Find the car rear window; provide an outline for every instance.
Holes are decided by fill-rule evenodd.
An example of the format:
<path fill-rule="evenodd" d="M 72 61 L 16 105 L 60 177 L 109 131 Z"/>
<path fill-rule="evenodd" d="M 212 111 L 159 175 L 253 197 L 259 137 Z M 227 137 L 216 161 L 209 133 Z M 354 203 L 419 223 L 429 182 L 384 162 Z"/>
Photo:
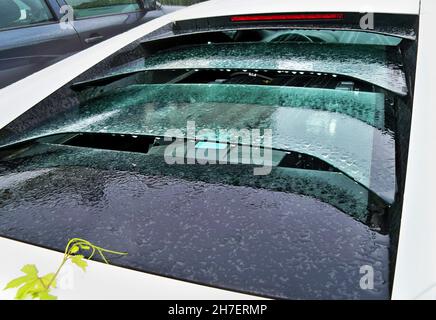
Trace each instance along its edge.
<path fill-rule="evenodd" d="M 352 31 L 251 29 L 227 30 L 192 35 L 180 42 L 164 39 L 139 42 L 133 53 L 120 53 L 64 88 L 72 106 L 67 110 L 45 118 L 30 129 L 19 129 L 2 139 L 0 168 L 6 200 L 2 205 L 0 234 L 33 242 L 60 250 L 59 245 L 69 232 L 78 232 L 83 237 L 132 254 L 113 261 L 117 265 L 214 286 L 278 298 L 363 298 L 380 299 L 389 297 L 392 258 L 395 254 L 396 221 L 401 214 L 401 199 L 411 115 L 410 97 L 413 62 L 407 60 L 401 50 L 413 47 L 414 40 Z M 272 171 L 263 177 L 254 175 L 255 162 L 245 162 L 241 150 L 247 143 L 239 139 L 238 130 L 272 131 L 272 144 L 268 147 L 264 135 L 249 143 L 249 148 L 272 151 Z M 211 152 L 238 150 L 239 160 L 225 164 L 201 162 L 205 149 Z M 371 266 L 375 272 L 375 291 L 364 291 L 359 284 L 361 266 Z M 196 160 L 185 148 L 178 156 L 181 163 L 165 163 L 165 155 L 169 144 L 184 147 L 194 144 Z M 48 222 L 53 231 L 42 235 L 37 228 Z M 207 134 L 189 137 L 192 123 L 196 132 L 208 130 Z M 15 225 L 30 218 L 33 222 L 18 229 Z M 73 225 L 65 223 L 70 217 Z"/>

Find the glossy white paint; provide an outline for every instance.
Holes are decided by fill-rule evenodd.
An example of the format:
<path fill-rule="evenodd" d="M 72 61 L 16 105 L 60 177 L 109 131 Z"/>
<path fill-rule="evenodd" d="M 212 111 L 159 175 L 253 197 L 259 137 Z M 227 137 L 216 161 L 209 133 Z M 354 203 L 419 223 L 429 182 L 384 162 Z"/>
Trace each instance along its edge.
<path fill-rule="evenodd" d="M 66 300 L 84 299 L 88 300 L 113 299 L 134 300 L 139 299 L 154 300 L 163 299 L 190 300 L 211 299 L 216 300 L 229 299 L 234 300 L 261 299 L 256 297 L 208 287 L 134 271 L 97 262 L 89 261 L 89 266 L 86 274 L 77 268 L 67 264 L 61 273 L 58 283 L 59 288 L 54 290 L 53 294 L 57 295 L 59 299 Z M 21 275 L 20 269 L 27 264 L 35 264 L 39 270 L 41 275 L 55 271 L 62 260 L 63 254 L 15 241 L 0 238 L 0 249 L 2 253 L 2 260 L 0 264 L 0 300 L 13 299 L 17 290 L 2 290 L 9 281 Z"/>
<path fill-rule="evenodd" d="M 305 0 L 301 1 L 291 0 L 274 0 L 270 1 L 260 0 L 214 0 L 206 3 L 201 3 L 191 7 L 189 11 L 182 12 L 179 20 L 191 19 L 192 16 L 200 17 L 223 16 L 243 14 L 272 13 L 301 12 L 361 12 L 384 13 L 411 14 L 419 14 L 419 0 L 367 0 L 363 1 L 359 0 Z"/>
<path fill-rule="evenodd" d="M 436 46 L 434 32 L 434 24 L 436 13 L 436 0 L 422 0 L 419 37 L 418 61 L 411 136 L 407 177 L 399 246 L 393 292 L 393 299 L 436 299 L 436 210 L 434 201 L 436 197 L 436 153 L 435 149 L 436 99 Z"/>

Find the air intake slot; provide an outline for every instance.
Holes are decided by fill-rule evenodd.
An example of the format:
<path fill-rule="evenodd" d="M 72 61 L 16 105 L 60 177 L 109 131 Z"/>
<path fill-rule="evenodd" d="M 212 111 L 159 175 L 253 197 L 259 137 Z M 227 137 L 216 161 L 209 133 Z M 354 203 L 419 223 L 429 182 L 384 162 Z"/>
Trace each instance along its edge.
<path fill-rule="evenodd" d="M 154 144 L 154 137 L 141 136 L 117 134 L 86 133 L 80 133 L 62 142 L 61 144 L 66 145 L 86 148 L 99 149 L 128 152 L 147 153 L 152 145 Z"/>
<path fill-rule="evenodd" d="M 338 172 L 340 171 L 326 162 L 322 160 L 312 156 L 296 152 L 288 152 L 283 158 L 278 165 L 279 167 L 288 168 L 294 168 L 308 170 L 326 171 L 333 172 Z"/>

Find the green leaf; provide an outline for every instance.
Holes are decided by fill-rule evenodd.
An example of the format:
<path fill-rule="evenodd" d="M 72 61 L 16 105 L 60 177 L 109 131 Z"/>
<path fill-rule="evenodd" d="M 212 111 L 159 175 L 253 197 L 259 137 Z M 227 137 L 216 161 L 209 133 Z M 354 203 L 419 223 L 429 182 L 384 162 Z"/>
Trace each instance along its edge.
<path fill-rule="evenodd" d="M 42 287 L 42 285 L 38 285 L 39 281 L 39 279 L 35 279 L 35 280 L 29 282 L 25 284 L 20 288 L 18 290 L 16 294 L 15 299 L 19 300 L 23 300 L 29 297 L 32 297 L 33 293 L 37 292 L 38 290 L 38 288 Z"/>
<path fill-rule="evenodd" d="M 71 261 L 79 267 L 85 272 L 88 265 L 88 263 L 84 260 L 84 256 L 82 255 L 78 255 L 71 257 Z"/>
<path fill-rule="evenodd" d="M 76 245 L 72 247 L 70 251 L 70 254 L 74 254 L 78 252 L 79 251 L 79 247 Z"/>
<path fill-rule="evenodd" d="M 32 292 L 30 295 L 32 299 L 36 299 L 39 298 L 39 293 L 36 292 Z"/>
<path fill-rule="evenodd" d="M 12 288 L 17 288 L 23 285 L 23 287 L 27 288 L 29 284 L 31 284 L 35 282 L 38 278 L 38 271 L 35 265 L 33 265 L 29 264 L 22 267 L 21 271 L 27 275 L 14 279 L 8 283 L 4 289 L 4 290 Z M 26 294 L 22 292 L 26 290 L 24 288 L 19 294 L 25 296 Z M 17 294 L 18 296 L 18 291 Z"/>
<path fill-rule="evenodd" d="M 50 295 L 49 291 L 46 287 L 51 283 L 50 287 L 55 287 L 56 283 L 55 281 L 51 282 L 54 276 L 54 273 L 50 273 L 40 278 L 38 276 L 38 272 L 37 268 L 33 265 L 26 265 L 20 270 L 27 275 L 15 279 L 8 283 L 5 289 L 12 288 L 16 288 L 20 287 L 17 291 L 15 299 L 20 300 L 26 299 L 28 298 L 37 299 L 37 298 L 46 300 L 47 299 L 52 299 L 56 297 Z"/>
<path fill-rule="evenodd" d="M 43 282 L 45 287 L 47 287 L 51 281 L 51 285 L 50 286 L 54 288 L 56 287 L 56 282 L 55 278 L 52 282 L 52 280 L 55 275 L 55 273 L 50 273 L 46 275 L 42 277 L 41 276 L 41 281 Z"/>
<path fill-rule="evenodd" d="M 50 289 L 47 289 L 46 287 L 54 276 L 53 272 L 41 278 L 37 278 L 23 285 L 22 287 L 18 289 L 15 299 L 19 300 L 23 300 L 28 298 L 44 300 L 56 300 L 57 298 L 56 296 L 50 295 Z M 51 285 L 52 287 L 56 286 L 54 280 Z"/>
<path fill-rule="evenodd" d="M 38 270 L 35 265 L 31 264 L 27 264 L 20 270 L 24 273 L 28 275 L 30 275 L 37 276 L 38 272 Z"/>
<path fill-rule="evenodd" d="M 36 279 L 36 276 L 30 275 L 26 275 L 12 280 L 9 282 L 3 290 L 11 289 L 12 288 L 16 288 L 27 282 L 31 281 Z"/>
<path fill-rule="evenodd" d="M 50 294 L 51 288 L 56 288 L 55 273 L 49 273 L 42 277 L 38 277 L 38 270 L 35 265 L 29 264 L 24 266 L 21 270 L 25 275 L 12 280 L 8 283 L 4 289 L 18 288 L 15 298 L 19 300 L 31 298 L 33 299 L 50 300 L 57 300 L 56 296 Z M 93 250 L 91 256 L 97 251 L 107 263 L 107 260 L 102 252 L 113 254 L 124 255 L 127 253 L 124 253 L 107 250 L 97 247 L 89 243 L 85 240 L 75 238 L 70 240 L 66 250 L 72 245 L 71 249 L 67 253 L 66 258 L 71 260 L 72 263 L 76 265 L 84 271 L 86 271 L 88 264 L 83 255 L 75 254 L 82 250 Z M 61 266 L 62 267 L 65 260 L 64 260 Z"/>
<path fill-rule="evenodd" d="M 49 294 L 49 290 L 45 290 L 47 291 L 43 291 L 39 293 L 39 299 L 42 300 L 57 300 L 57 297 L 53 295 Z"/>

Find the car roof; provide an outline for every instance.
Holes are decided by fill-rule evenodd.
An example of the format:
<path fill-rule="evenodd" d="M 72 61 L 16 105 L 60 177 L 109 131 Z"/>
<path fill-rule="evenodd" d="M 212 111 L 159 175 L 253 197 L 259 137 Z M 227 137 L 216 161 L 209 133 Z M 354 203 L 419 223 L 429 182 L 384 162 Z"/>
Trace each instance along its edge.
<path fill-rule="evenodd" d="M 191 19 L 246 14 L 274 13 L 295 12 L 363 12 L 380 13 L 403 14 L 419 14 L 419 0 L 368 0 L 364 1 L 358 0 L 327 0 L 281 1 L 259 0 L 213 0 L 197 4 L 191 7 L 187 10 L 179 11 L 179 20 L 186 20 Z"/>

